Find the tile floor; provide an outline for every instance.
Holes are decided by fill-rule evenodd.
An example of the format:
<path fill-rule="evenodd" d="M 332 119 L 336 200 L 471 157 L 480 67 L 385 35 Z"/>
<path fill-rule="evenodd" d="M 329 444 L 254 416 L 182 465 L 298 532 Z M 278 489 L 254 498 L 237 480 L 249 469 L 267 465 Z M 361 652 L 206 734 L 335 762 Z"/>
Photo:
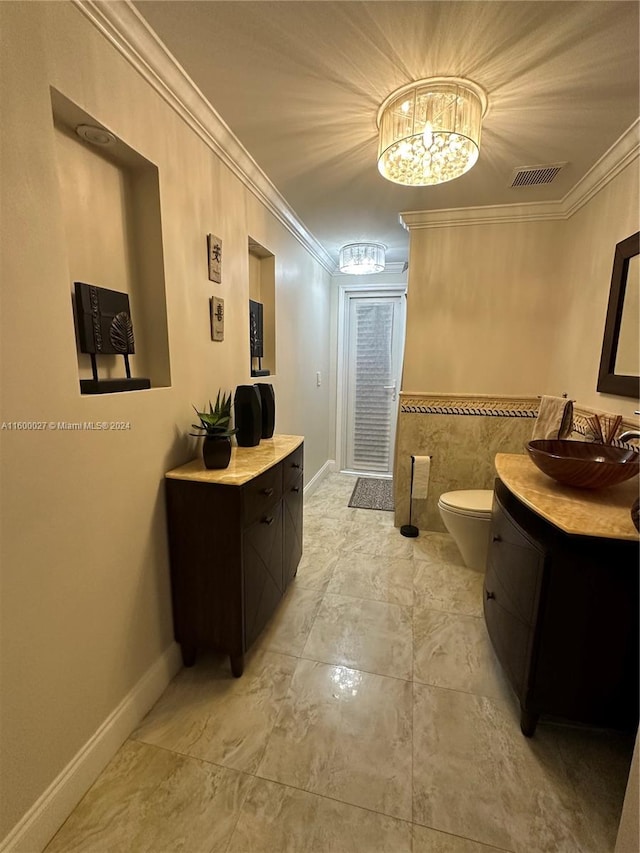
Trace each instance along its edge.
<path fill-rule="evenodd" d="M 450 536 L 423 532 L 417 540 L 404 539 L 393 526 L 393 513 L 348 508 L 354 477 L 334 473 L 305 504 L 305 550 L 297 576 L 275 616 L 248 656 L 244 677 L 231 679 L 226 658 L 203 655 L 192 669 L 182 670 L 48 845 L 46 853 L 220 852 L 231 853 L 491 853 L 606 853 L 613 850 L 634 739 L 630 737 L 542 722 L 533 740 L 524 738 L 519 731 L 517 705 L 494 658 L 482 617 L 482 576 L 465 568 Z"/>

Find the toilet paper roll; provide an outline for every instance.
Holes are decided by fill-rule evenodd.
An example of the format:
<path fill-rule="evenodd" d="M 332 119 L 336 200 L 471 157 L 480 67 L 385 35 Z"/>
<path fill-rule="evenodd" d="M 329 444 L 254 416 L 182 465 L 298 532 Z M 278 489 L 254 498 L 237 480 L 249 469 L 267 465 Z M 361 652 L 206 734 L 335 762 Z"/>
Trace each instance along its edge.
<path fill-rule="evenodd" d="M 419 499 L 426 499 L 428 495 L 431 456 L 412 456 L 413 462 L 413 477 L 412 498 Z"/>

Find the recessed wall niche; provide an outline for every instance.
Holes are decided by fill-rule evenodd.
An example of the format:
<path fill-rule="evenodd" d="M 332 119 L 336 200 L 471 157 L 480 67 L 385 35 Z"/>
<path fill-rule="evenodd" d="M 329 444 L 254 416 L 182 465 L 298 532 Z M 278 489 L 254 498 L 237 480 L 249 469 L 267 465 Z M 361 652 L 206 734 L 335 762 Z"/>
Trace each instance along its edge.
<path fill-rule="evenodd" d="M 81 109 L 58 91 L 50 89 L 61 204 L 65 225 L 69 273 L 70 304 L 74 305 L 79 380 L 90 379 L 92 375 L 90 356 L 79 350 L 74 290 L 74 282 L 78 281 L 128 294 L 135 341 L 135 354 L 130 357 L 132 377 L 150 377 L 152 388 L 171 385 L 158 171 L 157 167 L 119 138 L 101 122 Z M 100 379 L 118 379 L 126 376 L 123 358 L 116 355 L 97 355 Z M 76 130 L 83 125 L 101 129 L 107 144 L 95 144 L 81 137 Z"/>
<path fill-rule="evenodd" d="M 249 236 L 248 242 L 249 262 L 249 299 L 262 305 L 263 339 L 263 355 L 260 362 L 263 370 L 267 370 L 272 377 L 276 372 L 276 334 L 275 311 L 275 256 Z M 264 375 L 257 372 L 259 366 L 256 358 L 251 358 L 251 369 L 252 375 Z"/>

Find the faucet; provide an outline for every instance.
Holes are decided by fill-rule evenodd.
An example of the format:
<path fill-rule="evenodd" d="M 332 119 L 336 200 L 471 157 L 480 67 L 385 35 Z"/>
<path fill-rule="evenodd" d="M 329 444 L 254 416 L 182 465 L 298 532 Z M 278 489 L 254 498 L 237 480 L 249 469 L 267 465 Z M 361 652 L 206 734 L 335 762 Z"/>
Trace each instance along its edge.
<path fill-rule="evenodd" d="M 636 430 L 627 430 L 622 433 L 618 436 L 618 440 L 624 442 L 631 440 L 636 440 L 640 439 L 640 431 Z M 640 415 L 640 411 L 635 411 L 634 414 Z"/>

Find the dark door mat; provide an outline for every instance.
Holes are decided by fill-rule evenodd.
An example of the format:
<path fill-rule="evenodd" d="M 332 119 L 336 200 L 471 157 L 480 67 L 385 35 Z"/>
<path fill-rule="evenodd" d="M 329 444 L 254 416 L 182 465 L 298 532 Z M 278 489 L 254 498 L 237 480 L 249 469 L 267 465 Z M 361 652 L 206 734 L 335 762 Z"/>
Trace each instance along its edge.
<path fill-rule="evenodd" d="M 389 479 L 367 478 L 358 478 L 350 499 L 348 506 L 355 508 L 372 509 L 377 510 L 394 511 L 393 480 Z"/>

